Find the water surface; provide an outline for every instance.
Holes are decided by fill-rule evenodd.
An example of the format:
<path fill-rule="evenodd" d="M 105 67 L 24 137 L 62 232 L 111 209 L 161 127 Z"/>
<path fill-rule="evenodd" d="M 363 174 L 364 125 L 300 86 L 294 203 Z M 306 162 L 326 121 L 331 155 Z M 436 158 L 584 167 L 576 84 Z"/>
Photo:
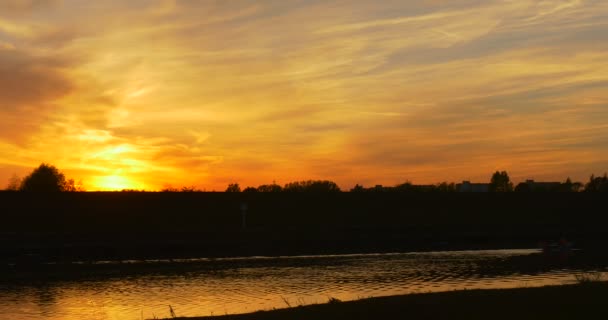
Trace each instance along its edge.
<path fill-rule="evenodd" d="M 480 251 L 309 256 L 272 258 L 266 257 L 220 259 L 197 259 L 173 261 L 136 261 L 84 263 L 70 266 L 71 271 L 60 274 L 34 275 L 11 281 L 5 280 L 0 283 L 0 313 L 5 319 L 20 320 L 72 320 L 81 319 L 104 320 L 131 320 L 169 316 L 169 304 L 178 316 L 214 315 L 236 313 L 326 302 L 330 297 L 347 300 L 379 296 L 460 289 L 491 288 L 508 288 L 573 283 L 580 268 L 552 259 L 545 261 L 537 250 L 496 250 Z M 595 266 L 586 269 L 606 271 L 604 267 Z"/>

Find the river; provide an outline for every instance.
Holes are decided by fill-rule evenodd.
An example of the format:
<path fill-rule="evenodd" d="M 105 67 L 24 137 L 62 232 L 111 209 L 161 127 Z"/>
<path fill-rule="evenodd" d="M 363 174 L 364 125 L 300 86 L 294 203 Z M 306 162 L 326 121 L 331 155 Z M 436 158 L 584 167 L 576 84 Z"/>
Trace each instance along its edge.
<path fill-rule="evenodd" d="M 331 298 L 350 300 L 371 297 L 413 293 L 483 288 L 509 288 L 574 283 L 576 274 L 585 271 L 607 272 L 606 266 L 580 267 L 568 262 L 566 257 L 544 257 L 537 249 L 523 250 L 461 251 L 445 252 L 336 255 L 326 255 L 287 257 L 263 257 L 206 259 L 127 261 L 116 262 L 106 261 L 72 263 L 68 266 L 50 265 L 48 270 L 34 270 L 13 278 L 9 277 L 0 281 L 0 314 L 3 319 L 20 320 L 81 320 L 135 320 L 170 316 L 170 307 L 179 316 L 221 315 L 327 302 Z"/>

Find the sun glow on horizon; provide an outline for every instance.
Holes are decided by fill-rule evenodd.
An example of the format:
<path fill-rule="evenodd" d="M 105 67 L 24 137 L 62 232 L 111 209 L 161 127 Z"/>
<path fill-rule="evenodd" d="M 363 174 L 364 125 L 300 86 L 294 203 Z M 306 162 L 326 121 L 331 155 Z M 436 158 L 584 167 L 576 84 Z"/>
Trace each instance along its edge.
<path fill-rule="evenodd" d="M 118 191 L 128 189 L 137 190 L 141 190 L 146 189 L 146 186 L 119 174 L 111 175 L 98 177 L 94 178 L 92 185 L 92 189 L 98 191 Z"/>
<path fill-rule="evenodd" d="M 0 189 L 14 175 L 25 176 L 40 162 L 51 163 L 83 183 L 83 188 L 92 191 L 132 189 L 160 190 L 165 184 L 211 190 L 225 190 L 228 184 L 238 182 L 242 187 L 311 179 L 331 180 L 346 189 L 356 185 L 395 185 L 408 181 L 424 184 L 452 181 L 489 181 L 492 172 L 507 170 L 513 180 L 584 181 L 592 174 L 603 174 L 608 166 L 608 54 L 608 1 L 545 0 L 431 1 L 190 1 L 156 0 L 152 1 L 7 0 L 0 2 Z"/>

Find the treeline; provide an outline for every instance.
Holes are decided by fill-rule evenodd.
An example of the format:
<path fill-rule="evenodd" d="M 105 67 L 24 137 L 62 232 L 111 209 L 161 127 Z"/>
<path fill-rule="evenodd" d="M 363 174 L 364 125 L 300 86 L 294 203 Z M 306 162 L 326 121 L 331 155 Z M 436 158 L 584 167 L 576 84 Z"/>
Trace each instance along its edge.
<path fill-rule="evenodd" d="M 572 182 L 569 177 L 563 182 L 535 182 L 531 180 L 519 183 L 515 188 L 506 171 L 501 172 L 497 171 L 492 176 L 489 183 L 481 183 L 475 184 L 484 186 L 483 192 L 608 192 L 608 173 L 601 176 L 592 175 L 586 184 L 579 182 Z M 225 192 L 337 192 L 342 191 L 335 182 L 326 180 L 306 180 L 308 181 L 291 182 L 281 186 L 275 183 L 262 185 L 255 187 L 250 186 L 242 189 L 238 183 L 229 184 Z M 444 182 L 428 185 L 417 185 L 407 181 L 407 182 L 391 186 L 386 186 L 378 185 L 371 187 L 367 187 L 357 184 L 348 192 L 444 192 L 464 192 L 461 184 L 457 184 L 453 182 Z M 182 191 L 193 191 L 192 187 Z M 175 189 L 162 191 L 181 191 Z"/>
<path fill-rule="evenodd" d="M 587 183 L 573 182 L 568 178 L 563 182 L 535 182 L 531 180 L 519 183 L 515 188 L 506 171 L 496 171 L 491 177 L 490 181 L 486 183 L 473 183 L 465 182 L 458 184 L 451 182 L 444 182 L 428 185 L 417 185 L 408 181 L 394 186 L 386 186 L 378 185 L 371 187 L 365 187 L 358 184 L 351 188 L 348 192 L 439 192 L 443 193 L 450 192 L 608 192 L 608 173 L 601 176 L 592 175 Z M 82 183 L 77 183 L 72 179 L 67 179 L 61 171 L 52 165 L 43 163 L 23 179 L 13 176 L 9 181 L 6 191 L 45 192 L 72 192 L 85 191 L 82 187 Z M 239 192 L 250 193 L 304 192 L 324 193 L 343 192 L 335 182 L 327 180 L 306 180 L 302 181 L 290 182 L 282 186 L 275 183 L 261 185 L 257 187 L 248 186 L 242 189 L 238 183 L 229 184 L 225 191 L 231 193 Z M 180 188 L 164 187 L 160 192 L 204 192 L 194 187 L 184 187 Z M 125 192 L 147 192 L 144 190 L 121 190 Z"/>
<path fill-rule="evenodd" d="M 287 183 L 282 187 L 276 183 L 261 185 L 257 187 L 247 187 L 241 191 L 244 192 L 341 192 L 341 190 L 335 182 L 327 180 L 309 180 L 305 181 L 300 181 Z M 226 192 L 241 192 L 239 184 L 230 184 L 226 190 Z"/>
<path fill-rule="evenodd" d="M 608 190 L 608 176 L 606 173 L 601 177 L 595 177 L 593 174 L 590 178 L 590 180 L 585 186 L 585 191 L 594 192 L 607 192 Z"/>
<path fill-rule="evenodd" d="M 250 186 L 242 189 L 238 183 L 229 184 L 225 191 L 229 193 L 240 193 L 238 192 L 253 193 L 262 192 L 267 193 L 290 192 L 340 192 L 342 191 L 335 182 L 327 180 L 308 180 L 306 181 L 291 182 L 282 186 L 275 183 L 261 185 L 257 187 L 252 187 Z M 169 187 L 161 189 L 161 192 L 199 192 L 202 190 L 199 190 L 194 187 L 185 187 L 180 189 Z"/>

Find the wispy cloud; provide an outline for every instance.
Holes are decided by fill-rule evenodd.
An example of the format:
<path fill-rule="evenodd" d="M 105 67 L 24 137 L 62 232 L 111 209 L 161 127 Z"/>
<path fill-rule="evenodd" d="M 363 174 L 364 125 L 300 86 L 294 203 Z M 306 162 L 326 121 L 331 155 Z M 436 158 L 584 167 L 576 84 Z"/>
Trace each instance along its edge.
<path fill-rule="evenodd" d="M 346 186 L 356 183 L 393 184 L 407 179 L 423 183 L 443 180 L 484 179 L 497 168 L 510 169 L 517 179 L 539 175 L 546 179 L 583 178 L 590 173 L 607 171 L 608 155 L 602 147 L 608 139 L 607 93 L 608 3 L 598 0 L 494 1 L 295 1 L 183 1 L 179 0 L 82 2 L 78 0 L 30 1 L 8 0 L 0 5 L 0 180 L 45 160 L 81 177 L 90 189 L 113 183 L 157 189 L 166 183 L 216 189 L 236 180 L 248 185 L 315 177 L 333 179 Z"/>
<path fill-rule="evenodd" d="M 0 4 L 0 12 L 6 15 L 9 14 L 18 14 L 31 13 L 36 10 L 40 10 L 55 6 L 62 4 L 62 0 L 3 0 Z"/>

